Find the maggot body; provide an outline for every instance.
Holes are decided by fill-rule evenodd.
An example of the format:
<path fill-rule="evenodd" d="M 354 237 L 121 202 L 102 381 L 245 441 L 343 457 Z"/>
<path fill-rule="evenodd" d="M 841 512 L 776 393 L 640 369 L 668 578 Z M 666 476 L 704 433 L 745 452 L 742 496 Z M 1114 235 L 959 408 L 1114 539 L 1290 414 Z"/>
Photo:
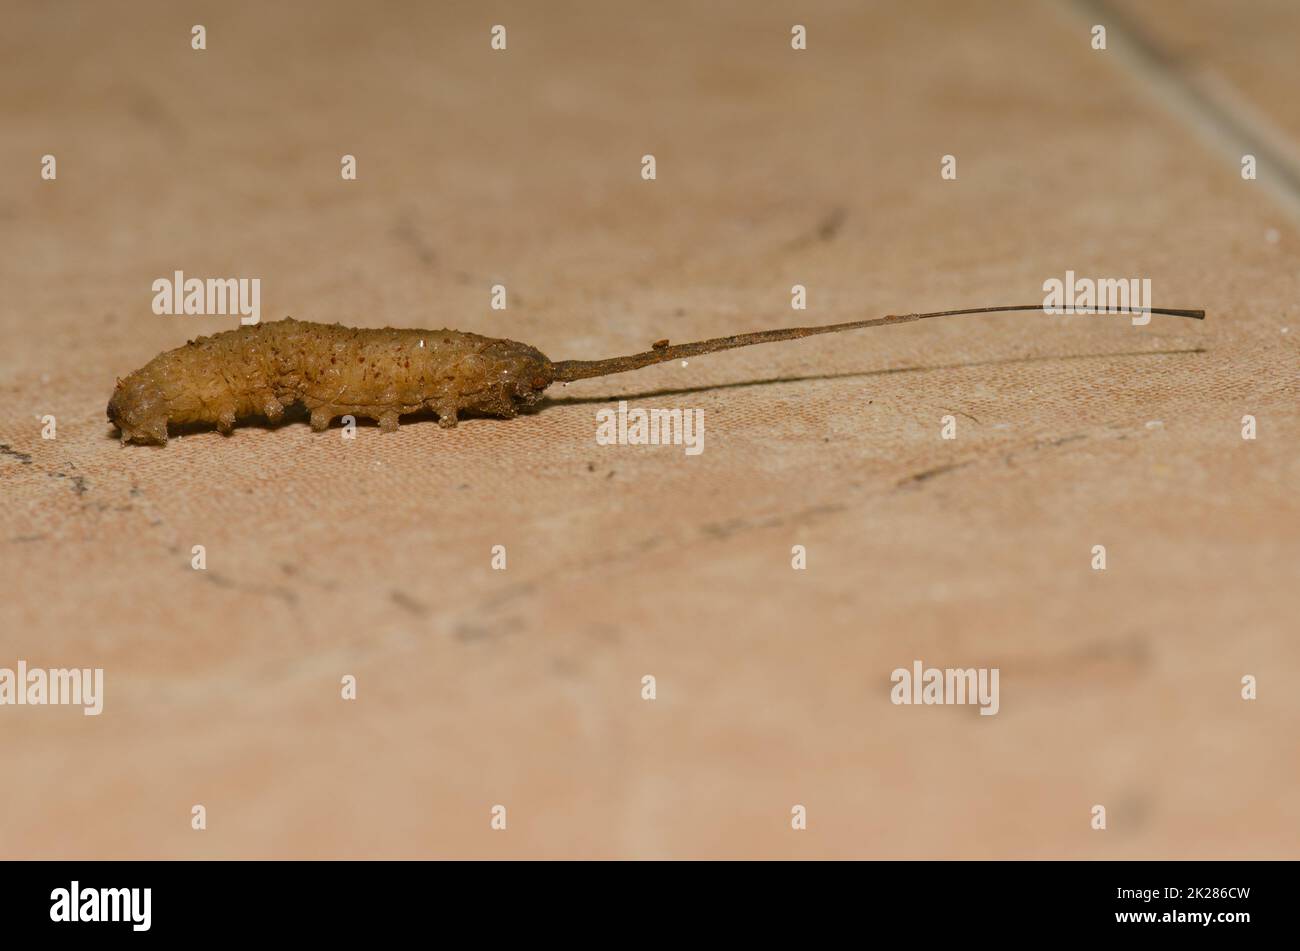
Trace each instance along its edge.
<path fill-rule="evenodd" d="M 431 409 L 444 427 L 455 426 L 459 413 L 471 411 L 507 418 L 538 400 L 554 378 L 553 364 L 536 349 L 518 342 L 449 330 L 361 329 L 289 320 L 253 325 L 197 339 L 159 356 L 118 382 L 107 408 L 108 419 L 118 427 L 123 442 L 166 443 L 169 425 L 210 424 L 228 434 L 238 420 L 259 415 L 277 423 L 291 404 L 303 403 L 310 412 L 312 429 L 322 430 L 343 414 L 377 421 L 386 432 L 397 429 L 400 415 Z"/>
<path fill-rule="evenodd" d="M 228 435 L 238 420 L 259 415 L 278 423 L 288 406 L 301 402 L 310 411 L 313 430 L 325 430 L 335 418 L 345 415 L 376 420 L 385 432 L 398 429 L 400 415 L 431 409 L 443 427 L 455 427 L 459 414 L 469 412 L 507 418 L 538 402 L 549 385 L 631 371 L 655 364 L 729 349 L 934 318 L 1011 311 L 1043 311 L 1043 305 L 1010 305 L 879 317 L 830 325 L 774 329 L 670 346 L 668 340 L 657 340 L 649 351 L 598 360 L 551 361 L 532 345 L 453 330 L 367 329 L 286 320 L 248 326 L 198 339 L 159 356 L 118 382 L 107 408 L 108 419 L 119 428 L 122 442 L 166 444 L 169 425 L 210 424 Z M 1146 313 L 1203 319 L 1204 311 L 1149 308 Z M 1098 315 L 1130 312 L 1099 310 Z"/>

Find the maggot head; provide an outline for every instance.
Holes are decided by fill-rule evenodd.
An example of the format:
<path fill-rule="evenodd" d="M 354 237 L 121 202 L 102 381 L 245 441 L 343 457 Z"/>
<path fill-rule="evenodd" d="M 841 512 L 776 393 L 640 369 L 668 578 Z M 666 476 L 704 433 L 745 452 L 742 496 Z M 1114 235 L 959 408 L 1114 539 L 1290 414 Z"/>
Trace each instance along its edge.
<path fill-rule="evenodd" d="M 119 429 L 124 444 L 128 441 L 165 444 L 167 440 L 167 428 L 168 418 L 166 402 L 160 387 L 142 373 L 138 372 L 129 375 L 125 380 L 119 378 L 106 409 L 108 420 Z"/>

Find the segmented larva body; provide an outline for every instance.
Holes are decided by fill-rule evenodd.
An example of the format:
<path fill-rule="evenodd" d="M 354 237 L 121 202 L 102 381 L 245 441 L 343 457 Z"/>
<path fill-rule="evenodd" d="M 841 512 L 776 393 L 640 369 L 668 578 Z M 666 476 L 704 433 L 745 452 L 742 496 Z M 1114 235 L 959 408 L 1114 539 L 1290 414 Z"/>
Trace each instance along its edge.
<path fill-rule="evenodd" d="M 120 429 L 122 442 L 166 443 L 169 424 L 211 423 L 228 435 L 239 419 L 259 415 L 278 423 L 288 405 L 301 402 L 310 410 L 312 429 L 322 431 L 341 415 L 377 420 L 384 432 L 398 429 L 400 415 L 428 409 L 437 414 L 441 426 L 454 427 L 461 411 L 510 418 L 521 408 L 538 403 L 548 386 L 632 371 L 660 363 L 747 346 L 802 339 L 809 336 L 903 324 L 925 319 L 1013 311 L 1043 311 L 1043 305 L 1010 305 L 894 315 L 812 327 L 778 328 L 670 346 L 667 340 L 657 341 L 649 351 L 597 360 L 551 361 L 535 348 L 515 341 L 450 330 L 361 329 L 286 320 L 249 326 L 188 342 L 186 346 L 162 354 L 118 383 L 107 408 L 108 419 Z M 1204 310 L 1147 308 L 1148 313 L 1204 320 Z M 1106 310 L 1097 314 L 1130 313 Z"/>
<path fill-rule="evenodd" d="M 520 407 L 536 403 L 555 377 L 553 363 L 533 347 L 512 341 L 450 330 L 362 329 L 289 320 L 247 326 L 195 340 L 159 356 L 118 382 L 107 408 L 108 419 L 120 429 L 122 442 L 166 444 L 169 425 L 211 424 L 228 434 L 238 420 L 259 415 L 278 423 L 288 406 L 302 402 L 310 412 L 312 429 L 322 431 L 343 414 L 377 421 L 384 431 L 397 430 L 400 415 L 431 409 L 445 428 L 455 426 L 460 413 L 469 411 L 512 418 Z"/>

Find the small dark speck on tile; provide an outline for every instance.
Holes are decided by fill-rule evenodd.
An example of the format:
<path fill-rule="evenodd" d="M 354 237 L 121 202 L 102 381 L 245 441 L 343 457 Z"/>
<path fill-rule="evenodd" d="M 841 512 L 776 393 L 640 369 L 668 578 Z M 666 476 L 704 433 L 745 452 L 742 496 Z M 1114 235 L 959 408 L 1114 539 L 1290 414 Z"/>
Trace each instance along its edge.
<path fill-rule="evenodd" d="M 0 443 L 0 455 L 16 458 L 21 464 L 30 465 L 32 462 L 32 455 L 15 450 L 7 444 Z"/>
<path fill-rule="evenodd" d="M 582 670 L 580 664 L 571 659 L 563 657 L 557 657 L 552 659 L 551 664 L 551 669 L 554 675 L 561 677 L 573 677 L 579 675 Z"/>
<path fill-rule="evenodd" d="M 429 613 L 430 609 L 427 605 L 413 598 L 399 590 L 392 590 L 390 593 L 390 599 L 399 607 L 413 614 L 422 615 Z"/>

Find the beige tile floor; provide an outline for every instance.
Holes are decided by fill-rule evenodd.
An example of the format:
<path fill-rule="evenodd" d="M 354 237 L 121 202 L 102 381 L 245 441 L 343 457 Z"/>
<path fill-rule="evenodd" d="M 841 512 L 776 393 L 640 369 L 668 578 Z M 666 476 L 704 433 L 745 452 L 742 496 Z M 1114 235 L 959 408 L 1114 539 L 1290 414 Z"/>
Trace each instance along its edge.
<path fill-rule="evenodd" d="M 1296 61 L 1278 46 L 1297 18 L 1288 4 L 1123 4 L 1126 22 L 1184 65 L 1145 69 L 1120 48 L 1089 48 L 1090 7 L 1056 3 L 803 3 L 797 22 L 784 3 L 701 4 L 283 4 L 20 5 L 0 38 L 0 319 L 1 663 L 105 668 L 105 711 L 0 706 L 0 855 L 8 857 L 1185 857 L 1297 855 L 1300 503 L 1296 503 L 1300 229 L 1278 181 L 1242 181 L 1230 139 L 1190 120 L 1173 91 L 1206 77 L 1268 121 L 1274 155 L 1297 155 Z M 934 322 L 721 354 L 572 386 L 530 418 L 360 430 L 354 443 L 295 424 L 187 436 L 161 449 L 118 447 L 102 415 L 114 379 L 191 336 L 230 328 L 231 319 L 153 316 L 151 281 L 173 273 L 261 278 L 263 317 L 456 328 L 529 341 L 555 358 L 600 356 L 744 330 L 921 309 L 1039 301 L 1047 277 L 1149 276 L 1158 305 L 1206 308 L 1205 323 L 1007 315 Z M 912 663 L 1000 668 L 1001 712 L 890 704 L 890 671 Z M 596 412 L 616 401 L 705 411 L 706 451 L 596 445 Z M 508 51 L 489 50 L 489 27 L 507 24 Z M 792 21 L 808 26 L 809 49 L 789 49 Z M 790 312 L 792 284 L 808 287 L 808 313 Z M 488 307 L 492 283 L 509 287 L 508 311 Z M 358 156 L 358 181 L 339 179 L 342 154 Z M 207 25 L 208 49 L 189 49 L 192 24 Z M 657 156 L 657 181 L 640 180 L 642 154 Z M 58 157 L 57 181 L 38 178 L 45 153 Z M 340 677 L 358 678 L 358 700 L 340 700 Z M 958 157 L 957 181 L 939 178 L 942 155 Z M 807 806 L 808 830 L 790 830 L 792 805 Z M 508 807 L 507 831 L 488 827 L 493 805 Z M 1239 699 L 1245 674 L 1259 678 L 1259 699 Z M 808 570 L 791 570 L 791 546 L 807 546 Z M 1094 803 L 1108 807 L 1107 830 L 1089 828 Z M 1094 544 L 1108 548 L 1107 571 L 1090 570 Z M 206 546 L 207 571 L 190 569 L 192 545 Z M 190 829 L 193 804 L 207 807 L 208 829 Z M 42 415 L 57 416 L 57 439 L 40 438 Z M 490 569 L 492 546 L 506 546 L 508 569 Z M 1240 438 L 1244 414 L 1257 417 L 1258 439 Z M 657 677 L 657 700 L 640 699 L 644 675 Z"/>

